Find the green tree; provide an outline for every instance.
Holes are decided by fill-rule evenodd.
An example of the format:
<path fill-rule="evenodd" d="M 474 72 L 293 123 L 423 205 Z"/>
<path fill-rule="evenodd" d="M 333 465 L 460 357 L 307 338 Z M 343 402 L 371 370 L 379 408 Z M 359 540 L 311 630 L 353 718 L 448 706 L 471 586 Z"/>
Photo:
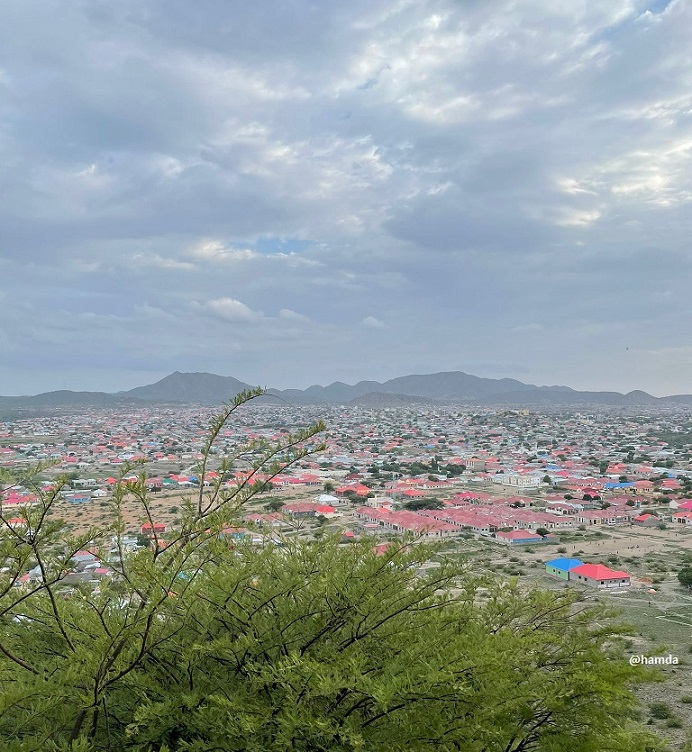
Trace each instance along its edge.
<path fill-rule="evenodd" d="M 278 499 L 275 499 L 268 502 L 264 505 L 267 510 L 271 512 L 276 512 L 280 510 L 284 506 L 284 502 L 283 502 Z"/>
<path fill-rule="evenodd" d="M 682 586 L 688 589 L 692 589 L 692 566 L 686 566 L 679 571 L 677 576 L 679 581 Z"/>
<path fill-rule="evenodd" d="M 429 509 L 440 509 L 444 506 L 441 501 L 433 498 L 423 498 L 419 499 L 413 499 L 406 501 L 403 505 L 404 508 L 410 511 L 424 510 Z"/>

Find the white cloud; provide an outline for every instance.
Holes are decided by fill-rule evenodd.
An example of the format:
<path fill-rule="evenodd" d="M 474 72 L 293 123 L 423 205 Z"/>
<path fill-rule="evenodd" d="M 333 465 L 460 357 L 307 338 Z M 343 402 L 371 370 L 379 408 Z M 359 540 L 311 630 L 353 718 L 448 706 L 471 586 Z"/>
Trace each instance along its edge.
<path fill-rule="evenodd" d="M 311 323 L 311 319 L 304 315 L 296 312 L 290 309 L 281 309 L 279 312 L 279 318 L 292 323 L 301 324 L 307 324 Z"/>
<path fill-rule="evenodd" d="M 229 297 L 224 297 L 217 299 L 211 300 L 201 305 L 202 309 L 210 313 L 216 317 L 225 321 L 236 323 L 246 323 L 260 321 L 264 316 L 263 312 L 254 310 L 240 301 Z"/>
<path fill-rule="evenodd" d="M 369 329 L 383 330 L 389 328 L 383 321 L 373 316 L 368 316 L 360 322 L 362 326 Z"/>
<path fill-rule="evenodd" d="M 155 253 L 139 253 L 134 255 L 130 259 L 130 265 L 137 268 L 143 268 L 164 269 L 184 271 L 192 271 L 196 268 L 194 264 L 172 258 L 168 258 Z M 88 268 L 84 270 L 88 271 Z"/>
<path fill-rule="evenodd" d="M 190 256 L 196 258 L 210 262 L 226 264 L 256 259 L 260 254 L 247 248 L 234 248 L 228 247 L 218 240 L 202 240 L 189 251 Z"/>

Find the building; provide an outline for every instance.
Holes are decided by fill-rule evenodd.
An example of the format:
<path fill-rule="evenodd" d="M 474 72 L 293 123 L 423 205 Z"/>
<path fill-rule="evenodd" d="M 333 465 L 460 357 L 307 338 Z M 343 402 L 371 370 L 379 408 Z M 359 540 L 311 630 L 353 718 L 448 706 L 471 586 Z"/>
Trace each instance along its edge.
<path fill-rule="evenodd" d="M 486 467 L 486 460 L 481 458 L 472 457 L 468 459 L 463 460 L 463 463 L 467 469 L 472 472 L 481 472 L 485 471 Z"/>
<path fill-rule="evenodd" d="M 154 523 L 152 528 L 152 524 L 147 522 L 141 525 L 140 529 L 140 533 L 147 536 L 152 537 L 164 534 L 167 532 L 167 525 L 164 523 Z"/>
<path fill-rule="evenodd" d="M 671 519 L 674 524 L 678 524 L 692 526 L 692 511 L 683 511 L 672 514 Z"/>
<path fill-rule="evenodd" d="M 573 568 L 569 570 L 569 581 L 578 582 L 588 586 L 602 589 L 609 588 L 624 588 L 629 587 L 631 583 L 631 579 L 629 574 L 623 571 L 612 570 L 604 565 L 600 564 L 585 564 Z"/>
<path fill-rule="evenodd" d="M 526 474 L 499 474 L 493 478 L 493 480 L 507 486 L 527 488 L 528 487 L 537 488 L 541 485 L 542 480 L 538 475 Z"/>
<path fill-rule="evenodd" d="M 566 581 L 569 580 L 569 572 L 573 569 L 582 565 L 585 563 L 578 559 L 564 558 L 556 558 L 545 563 L 546 574 L 558 577 Z"/>
<path fill-rule="evenodd" d="M 312 517 L 323 516 L 329 518 L 340 516 L 336 509 L 330 505 L 311 502 L 296 502 L 283 505 L 281 509 L 281 513 L 290 515 L 295 518 L 300 517 Z"/>
<path fill-rule="evenodd" d="M 495 535 L 495 539 L 499 542 L 508 545 L 526 545 L 539 544 L 547 541 L 542 536 L 527 530 L 512 530 L 510 531 L 498 531 Z"/>

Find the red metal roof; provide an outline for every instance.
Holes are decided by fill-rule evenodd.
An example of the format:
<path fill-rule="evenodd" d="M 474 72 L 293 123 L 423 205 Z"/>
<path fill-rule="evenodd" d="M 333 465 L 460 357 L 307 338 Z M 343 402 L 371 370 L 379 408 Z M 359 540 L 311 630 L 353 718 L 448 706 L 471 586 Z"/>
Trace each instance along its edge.
<path fill-rule="evenodd" d="M 612 570 L 606 566 L 601 564 L 583 564 L 570 570 L 570 576 L 572 573 L 596 580 L 605 580 L 631 578 L 629 574 L 623 571 Z"/>

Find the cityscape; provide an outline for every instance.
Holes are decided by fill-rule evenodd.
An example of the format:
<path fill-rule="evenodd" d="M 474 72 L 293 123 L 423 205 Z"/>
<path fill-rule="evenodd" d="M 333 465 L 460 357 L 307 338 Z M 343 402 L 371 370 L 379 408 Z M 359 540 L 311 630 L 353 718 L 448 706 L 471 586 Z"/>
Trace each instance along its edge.
<path fill-rule="evenodd" d="M 583 0 L 567 3 L 526 0 L 394 0 L 225 2 L 221 0 L 9 0 L 0 9 L 0 752 L 692 752 L 692 251 L 692 0 Z"/>

